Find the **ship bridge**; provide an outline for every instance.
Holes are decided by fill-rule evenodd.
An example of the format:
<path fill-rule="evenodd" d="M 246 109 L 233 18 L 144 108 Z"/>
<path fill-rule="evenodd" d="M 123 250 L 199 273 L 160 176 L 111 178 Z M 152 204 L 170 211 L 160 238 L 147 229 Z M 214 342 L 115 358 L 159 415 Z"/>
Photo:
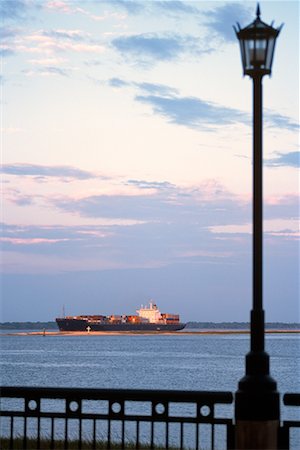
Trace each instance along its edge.
<path fill-rule="evenodd" d="M 142 304 L 141 308 L 136 311 L 141 318 L 146 319 L 151 323 L 157 323 L 162 317 L 160 312 L 156 304 L 152 302 L 149 302 L 149 307 L 145 306 L 145 308 Z"/>

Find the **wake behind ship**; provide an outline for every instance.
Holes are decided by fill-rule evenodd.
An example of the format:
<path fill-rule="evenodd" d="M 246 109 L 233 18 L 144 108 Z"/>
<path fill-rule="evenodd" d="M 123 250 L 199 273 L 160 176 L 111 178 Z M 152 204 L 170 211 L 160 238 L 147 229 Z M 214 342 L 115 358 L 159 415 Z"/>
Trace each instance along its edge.
<path fill-rule="evenodd" d="M 91 315 L 69 316 L 55 319 L 60 331 L 86 331 L 88 332 L 97 331 L 177 331 L 183 329 L 186 324 L 180 322 L 180 318 L 178 314 L 161 313 L 155 303 L 150 302 L 149 307 L 141 305 L 141 308 L 136 311 L 138 315 L 111 315 L 107 316 L 103 315 Z"/>

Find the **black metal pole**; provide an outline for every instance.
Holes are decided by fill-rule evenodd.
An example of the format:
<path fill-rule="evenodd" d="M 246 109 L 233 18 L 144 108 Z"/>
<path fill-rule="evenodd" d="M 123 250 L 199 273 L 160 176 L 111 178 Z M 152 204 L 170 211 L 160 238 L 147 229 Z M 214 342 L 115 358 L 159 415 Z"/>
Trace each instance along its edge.
<path fill-rule="evenodd" d="M 262 144 L 262 129 L 263 125 L 262 118 L 262 75 L 258 74 L 253 77 L 253 308 L 251 312 L 251 352 L 264 352 L 264 329 L 263 290 L 263 167 Z"/>
<path fill-rule="evenodd" d="M 262 79 L 264 74 L 258 70 L 252 75 L 253 83 L 253 293 L 252 291 L 253 301 L 251 315 L 251 340 L 250 351 L 246 356 L 246 373 L 239 383 L 239 388 L 236 394 L 235 414 L 236 420 L 251 421 L 258 421 L 279 420 L 279 395 L 275 381 L 269 374 L 269 356 L 265 351 L 265 325 L 263 305 L 263 174 L 262 129 L 263 124 L 262 109 Z"/>

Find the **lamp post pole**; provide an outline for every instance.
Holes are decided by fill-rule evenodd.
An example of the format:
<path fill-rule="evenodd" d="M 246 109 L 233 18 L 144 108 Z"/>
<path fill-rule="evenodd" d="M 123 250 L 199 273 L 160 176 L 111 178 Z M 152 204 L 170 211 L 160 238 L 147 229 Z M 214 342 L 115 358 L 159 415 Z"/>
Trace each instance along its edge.
<path fill-rule="evenodd" d="M 253 77 L 253 308 L 251 312 L 251 350 L 256 353 L 264 351 L 264 325 L 263 294 L 263 179 L 262 132 L 262 75 L 259 74 Z"/>
<path fill-rule="evenodd" d="M 253 81 L 253 288 L 252 292 L 253 300 L 251 315 L 251 340 L 250 351 L 246 356 L 246 374 L 240 381 L 235 397 L 236 449 L 278 449 L 278 433 L 280 416 L 279 397 L 275 380 L 270 376 L 269 365 L 269 356 L 265 351 L 265 325 L 263 303 L 263 170 L 262 133 L 263 126 L 262 103 L 262 80 L 264 75 L 270 75 L 276 38 L 280 31 L 262 22 L 260 18 L 260 9 L 258 4 L 256 20 L 242 30 L 239 25 L 235 30 L 240 43 L 244 74 L 249 75 Z"/>

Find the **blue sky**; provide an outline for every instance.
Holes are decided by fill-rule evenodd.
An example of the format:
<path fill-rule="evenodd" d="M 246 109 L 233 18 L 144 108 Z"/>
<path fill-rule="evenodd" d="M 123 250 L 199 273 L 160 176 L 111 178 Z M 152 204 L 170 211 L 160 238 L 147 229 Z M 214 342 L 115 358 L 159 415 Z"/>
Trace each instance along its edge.
<path fill-rule="evenodd" d="M 252 99 L 252 81 L 243 77 L 238 44 L 232 26 L 238 21 L 243 27 L 255 18 L 256 2 L 230 1 L 32 0 L 2 0 L 0 6 L 3 19 L 1 32 L 2 134 L 2 321 L 25 320 L 52 320 L 62 312 L 63 304 L 68 314 L 91 313 L 132 313 L 141 304 L 153 298 L 163 311 L 179 313 L 184 321 L 248 321 L 251 301 Z M 267 321 L 300 321 L 299 291 L 299 2 L 264 1 L 260 3 L 263 21 L 284 24 L 276 45 L 272 76 L 264 78 L 264 295 Z"/>

